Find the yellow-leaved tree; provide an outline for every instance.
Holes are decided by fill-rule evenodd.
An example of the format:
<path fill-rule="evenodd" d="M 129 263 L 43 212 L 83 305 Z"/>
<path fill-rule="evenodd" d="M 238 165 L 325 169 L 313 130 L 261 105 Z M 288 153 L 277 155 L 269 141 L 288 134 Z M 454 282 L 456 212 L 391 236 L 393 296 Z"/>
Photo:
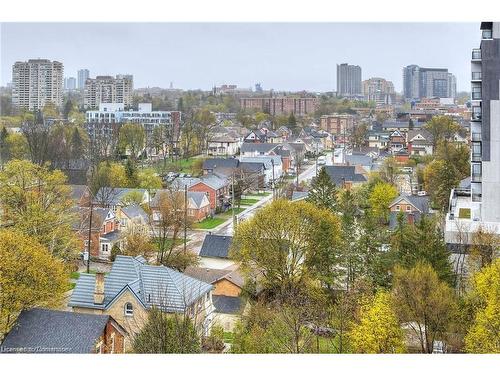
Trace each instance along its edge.
<path fill-rule="evenodd" d="M 473 277 L 473 284 L 472 297 L 477 299 L 479 308 L 476 311 L 473 323 L 465 338 L 465 343 L 467 352 L 474 353 L 500 353 L 500 258 L 497 258 L 492 264 L 484 268 Z"/>
<path fill-rule="evenodd" d="M 0 229 L 0 338 L 8 332 L 20 312 L 24 309 L 35 307 L 54 307 L 59 305 L 65 292 L 68 288 L 68 275 L 62 261 L 52 256 L 45 246 L 41 245 L 36 239 L 19 231 Z"/>
<path fill-rule="evenodd" d="M 390 294 L 384 291 L 379 291 L 373 298 L 361 307 L 360 318 L 359 323 L 355 324 L 348 335 L 352 351 L 356 353 L 401 353 L 405 352 L 405 346 L 403 332 L 395 312 L 392 307 L 393 302 Z"/>

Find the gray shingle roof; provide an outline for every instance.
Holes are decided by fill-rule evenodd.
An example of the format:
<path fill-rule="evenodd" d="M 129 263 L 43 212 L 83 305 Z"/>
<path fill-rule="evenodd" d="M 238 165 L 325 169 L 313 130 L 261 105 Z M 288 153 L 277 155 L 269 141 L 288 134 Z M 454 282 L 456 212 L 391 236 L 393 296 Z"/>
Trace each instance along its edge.
<path fill-rule="evenodd" d="M 241 161 L 240 166 L 241 169 L 246 172 L 259 172 L 263 170 L 264 168 L 264 163 L 260 162 L 251 162 Z"/>
<path fill-rule="evenodd" d="M 213 295 L 212 297 L 213 303 L 215 307 L 217 313 L 230 314 L 237 314 L 241 313 L 242 308 L 243 304 L 243 301 L 241 297 L 234 297 L 219 295 Z"/>
<path fill-rule="evenodd" d="M 148 220 L 148 216 L 146 212 L 140 206 L 136 205 L 132 205 L 124 207 L 123 206 L 122 211 L 130 218 L 141 218 L 145 220 L 146 221 Z"/>
<path fill-rule="evenodd" d="M 424 214 L 428 214 L 429 212 L 429 197 L 427 196 L 405 195 L 401 195 L 396 198 L 390 203 L 389 207 L 391 207 L 399 202 L 404 199 L 411 203 L 414 206 L 422 213 Z"/>
<path fill-rule="evenodd" d="M 1 346 L 4 352 L 7 349 L 16 349 L 23 352 L 50 353 L 92 353 L 99 338 L 102 335 L 106 325 L 110 318 L 109 315 L 86 314 L 42 309 L 36 308 L 30 310 L 26 310 L 21 313 L 13 327 L 5 339 Z"/>
<path fill-rule="evenodd" d="M 203 164 L 203 168 L 204 170 L 208 169 L 223 168 L 237 168 L 239 164 L 239 160 L 235 158 L 211 158 L 213 159 L 208 159 L 204 160 Z"/>
<path fill-rule="evenodd" d="M 206 197 L 206 193 L 202 192 L 189 192 L 189 190 L 187 194 L 189 200 L 190 198 L 194 203 L 197 208 L 201 208 L 203 203 L 204 198 Z"/>
<path fill-rule="evenodd" d="M 168 267 L 148 265 L 142 257 L 123 256 L 119 255 L 114 262 L 110 273 L 105 276 L 104 301 L 102 305 L 94 304 L 93 295 L 95 284 L 95 275 L 82 274 L 79 279 L 68 304 L 70 306 L 88 307 L 98 309 L 107 309 L 121 292 L 127 289 L 134 293 L 139 301 L 147 308 L 156 306 L 170 312 L 181 312 L 188 306 L 212 289 L 211 285 L 185 275 Z"/>
<path fill-rule="evenodd" d="M 355 166 L 325 166 L 326 171 L 330 177 L 333 182 L 338 186 L 342 186 L 343 182 L 365 182 L 366 178 L 361 174 L 355 173 Z"/>
<path fill-rule="evenodd" d="M 202 245 L 199 255 L 203 257 L 228 258 L 229 251 L 232 241 L 232 236 L 223 236 L 217 235 L 207 234 Z"/>
<path fill-rule="evenodd" d="M 147 189 L 123 188 L 114 188 L 114 189 L 108 187 L 100 188 L 96 195 L 94 201 L 98 203 L 104 200 L 107 204 L 114 205 L 120 205 L 124 197 L 128 194 L 132 192 L 137 192 L 143 195 L 146 193 Z"/>
<path fill-rule="evenodd" d="M 268 143 L 243 143 L 240 149 L 241 153 L 252 152 L 267 153 L 278 147 L 278 144 Z"/>

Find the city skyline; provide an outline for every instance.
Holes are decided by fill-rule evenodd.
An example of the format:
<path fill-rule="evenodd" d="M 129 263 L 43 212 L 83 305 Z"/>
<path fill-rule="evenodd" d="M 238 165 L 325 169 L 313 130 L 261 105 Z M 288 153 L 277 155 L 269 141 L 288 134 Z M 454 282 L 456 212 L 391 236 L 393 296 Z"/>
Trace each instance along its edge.
<path fill-rule="evenodd" d="M 167 89 L 172 81 L 177 88 L 207 90 L 216 85 L 227 83 L 247 88 L 261 81 L 264 89 L 295 91 L 336 91 L 336 64 L 347 63 L 361 66 L 364 80 L 374 77 L 380 77 L 393 82 L 397 93 L 402 91 L 402 70 L 404 66 L 412 64 L 437 68 L 446 68 L 457 77 L 457 91 L 468 91 L 470 50 L 474 46 L 478 32 L 474 23 L 295 23 L 75 23 L 1 23 L 1 83 L 4 87 L 12 78 L 12 65 L 16 62 L 38 57 L 63 62 L 65 77 L 77 77 L 78 69 L 90 69 L 90 77 L 100 75 L 133 74 L 135 88 L 159 86 Z M 37 35 L 37 43 L 33 45 L 31 35 Z M 297 54 L 297 48 L 304 48 L 304 53 Z M 181 56 L 171 60 L 172 54 Z"/>

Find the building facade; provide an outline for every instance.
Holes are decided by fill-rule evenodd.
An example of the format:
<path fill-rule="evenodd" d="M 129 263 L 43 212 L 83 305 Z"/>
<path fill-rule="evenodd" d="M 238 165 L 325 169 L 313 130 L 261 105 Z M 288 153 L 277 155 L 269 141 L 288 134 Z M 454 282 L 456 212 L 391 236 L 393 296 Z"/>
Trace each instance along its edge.
<path fill-rule="evenodd" d="M 64 78 L 64 90 L 69 91 L 75 90 L 76 88 L 76 79 L 73 77 L 66 77 L 68 78 Z"/>
<path fill-rule="evenodd" d="M 454 75 L 448 72 L 448 69 L 444 68 L 430 68 L 420 67 L 416 65 L 410 65 L 403 68 L 403 87 L 404 98 L 407 100 L 411 100 L 436 97 L 441 98 L 454 98 L 456 95 L 456 79 Z"/>
<path fill-rule="evenodd" d="M 370 101 L 374 101 L 378 105 L 390 105 L 394 104 L 395 100 L 395 92 L 393 83 L 382 78 L 375 77 L 367 80 L 363 81 L 363 94 L 366 100 Z"/>
<path fill-rule="evenodd" d="M 31 59 L 26 62 L 17 62 L 13 65 L 12 72 L 12 100 L 13 106 L 17 109 L 25 109 L 31 111 L 40 109 L 50 102 L 58 106 L 62 106 L 63 78 L 63 64 L 57 61 L 52 61 L 45 59 Z"/>
<path fill-rule="evenodd" d="M 470 127 L 471 135 L 471 171 L 470 184 L 458 187 L 451 192 L 450 198 L 449 211 L 446 218 L 446 229 L 445 236 L 448 243 L 471 242 L 471 234 L 480 228 L 485 231 L 500 234 L 500 83 L 500 23 L 494 22 L 482 22 L 481 27 L 481 39 L 480 48 L 472 50 L 471 71 L 471 94 L 472 111 Z"/>
<path fill-rule="evenodd" d="M 275 98 L 240 98 L 241 110 L 256 110 L 274 115 L 292 114 L 300 116 L 314 112 L 319 104 L 319 100 L 316 98 L 303 98 L 281 97 Z"/>
<path fill-rule="evenodd" d="M 360 66 L 344 63 L 342 64 L 337 64 L 337 95 L 342 96 L 362 96 L 362 71 Z"/>
<path fill-rule="evenodd" d="M 77 88 L 82 91 L 85 87 L 86 80 L 90 77 L 89 76 L 90 73 L 88 69 L 79 69 L 77 73 L 78 84 Z"/>
<path fill-rule="evenodd" d="M 126 107 L 132 106 L 133 76 L 131 75 L 118 75 L 114 78 L 110 76 L 98 76 L 94 79 L 90 78 L 86 79 L 84 91 L 84 107 L 90 109 L 99 108 L 100 103 L 122 103 Z"/>
<path fill-rule="evenodd" d="M 355 122 L 353 115 L 345 114 L 333 114 L 329 115 L 324 115 L 320 117 L 320 128 L 325 131 L 333 135 L 343 135 L 350 134 L 354 128 Z"/>

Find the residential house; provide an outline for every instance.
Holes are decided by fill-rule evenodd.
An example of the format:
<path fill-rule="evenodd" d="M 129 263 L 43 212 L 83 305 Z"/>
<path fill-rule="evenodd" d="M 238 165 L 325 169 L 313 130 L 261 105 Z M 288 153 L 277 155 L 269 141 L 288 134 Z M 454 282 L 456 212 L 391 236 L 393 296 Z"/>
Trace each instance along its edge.
<path fill-rule="evenodd" d="M 264 143 L 243 143 L 240 150 L 240 156 L 249 157 L 260 156 L 271 155 L 275 155 L 274 151 L 280 147 L 280 144 Z"/>
<path fill-rule="evenodd" d="M 200 266 L 202 267 L 214 269 L 224 269 L 233 265 L 234 265 L 234 261 L 229 258 L 229 253 L 232 242 L 232 236 L 227 236 L 208 234 L 205 237 L 199 253 L 200 259 Z"/>
<path fill-rule="evenodd" d="M 115 260 L 109 274 L 81 274 L 68 304 L 75 312 L 110 315 L 117 322 L 127 330 L 128 334 L 125 338 L 125 350 L 130 347 L 131 337 L 139 332 L 147 321 L 149 310 L 154 307 L 168 313 L 186 313 L 192 318 L 199 333 L 203 335 L 208 335 L 212 324 L 214 307 L 212 301 L 212 285 L 201 281 L 164 266 L 149 266 L 144 258 L 118 255 Z"/>
<path fill-rule="evenodd" d="M 389 150 L 394 154 L 406 147 L 406 138 L 405 134 L 398 130 L 394 130 L 389 137 Z"/>
<path fill-rule="evenodd" d="M 197 222 L 201 221 L 210 215 L 212 211 L 210 207 L 210 202 L 208 196 L 205 192 L 187 191 L 187 216 L 192 220 Z M 161 189 L 156 191 L 156 193 L 151 202 L 152 217 L 154 222 L 160 221 L 160 212 L 159 207 L 162 194 L 169 194 L 173 193 L 165 189 Z M 184 195 L 184 191 L 175 191 L 174 194 L 180 194 Z"/>
<path fill-rule="evenodd" d="M 407 139 L 408 151 L 410 155 L 433 155 L 433 143 L 434 139 L 431 133 L 425 129 L 420 129 L 418 130 L 409 130 L 407 134 Z"/>
<path fill-rule="evenodd" d="M 124 340 L 127 332 L 117 321 L 107 314 L 99 315 L 93 314 L 51 310 L 39 308 L 35 308 L 22 311 L 11 329 L 0 346 L 0 353 L 64 353 L 68 354 L 103 353 L 124 353 Z"/>
<path fill-rule="evenodd" d="M 212 298 L 215 309 L 213 322 L 222 326 L 225 331 L 232 332 L 236 324 L 241 318 L 244 306 L 244 300 L 240 295 L 244 286 L 244 280 L 238 270 L 231 267 L 228 269 L 215 269 L 199 267 L 188 267 L 184 273 L 190 276 L 210 284 L 215 288 L 212 291 Z"/>
<path fill-rule="evenodd" d="M 210 208 L 212 212 L 222 210 L 229 206 L 228 199 L 229 201 L 229 190 L 230 184 L 228 178 L 215 173 L 211 173 L 198 178 L 177 178 L 171 182 L 171 187 L 175 190 L 183 191 L 186 186 L 188 191 L 193 191 L 206 193 L 210 203 Z"/>
<path fill-rule="evenodd" d="M 69 185 L 70 189 L 70 196 L 75 206 L 82 207 L 89 207 L 90 205 L 91 197 L 91 193 L 89 189 L 86 185 Z"/>
<path fill-rule="evenodd" d="M 219 130 L 212 130 L 211 135 L 210 133 L 208 144 L 208 154 L 214 156 L 231 156 L 236 155 L 239 151 L 242 142 L 239 134 L 235 131 L 226 129 L 222 127 L 218 127 Z"/>
<path fill-rule="evenodd" d="M 380 155 L 380 148 L 376 147 L 364 146 L 359 146 L 357 147 L 353 147 L 351 151 L 352 156 L 353 155 L 364 155 L 369 156 L 373 159 L 377 159 Z"/>
<path fill-rule="evenodd" d="M 240 157 L 241 162 L 263 163 L 265 172 L 264 173 L 264 178 L 265 184 L 269 184 L 273 181 L 280 179 L 283 174 L 283 166 L 281 156 L 277 155 L 266 155 L 268 156 L 246 157 Z"/>
<path fill-rule="evenodd" d="M 416 223 L 422 216 L 426 216 L 430 214 L 430 210 L 429 197 L 427 196 L 404 195 L 400 195 L 389 204 L 390 216 L 389 225 L 391 229 L 395 228 L 397 225 L 397 219 L 399 214 L 402 213 L 405 217 L 406 221 L 411 224 Z"/>
<path fill-rule="evenodd" d="M 336 186 L 349 188 L 353 186 L 359 185 L 367 181 L 366 177 L 364 175 L 360 170 L 356 170 L 356 166 L 334 165 L 332 166 L 324 166 L 328 175 L 329 175 L 331 180 Z"/>
<path fill-rule="evenodd" d="M 408 148 L 402 148 L 398 151 L 393 154 L 397 162 L 401 164 L 405 164 L 409 161 L 409 157 L 410 155 L 407 149 Z"/>
<path fill-rule="evenodd" d="M 149 229 L 149 219 L 148 215 L 141 206 L 134 204 L 127 206 L 123 207 L 119 207 L 116 214 L 116 217 L 119 223 L 119 230 L 129 233 L 148 233 Z"/>
<path fill-rule="evenodd" d="M 293 134 L 291 130 L 287 127 L 285 126 L 281 126 L 276 132 L 282 139 L 283 142 L 287 141 L 292 135 Z"/>
<path fill-rule="evenodd" d="M 390 137 L 391 133 L 387 132 L 369 131 L 368 134 L 368 146 L 371 147 L 379 149 L 379 150 L 386 149 L 389 147 Z"/>
<path fill-rule="evenodd" d="M 204 176 L 205 175 L 211 174 L 215 173 L 219 175 L 230 176 L 239 166 L 239 160 L 236 158 L 211 158 L 204 160 L 202 167 Z"/>
<path fill-rule="evenodd" d="M 92 224 L 90 232 L 91 241 L 90 244 L 90 256 L 106 260 L 110 259 L 112 246 L 120 242 L 119 224 L 115 214 L 110 208 L 93 207 L 92 212 Z M 72 228 L 81 242 L 80 248 L 82 252 L 88 251 L 88 242 L 90 218 L 90 208 L 86 207 L 79 207 L 75 209 L 77 218 L 73 224 Z"/>
<path fill-rule="evenodd" d="M 100 207 L 111 208 L 115 214 L 119 207 L 128 206 L 132 201 L 137 200 L 139 204 L 148 204 L 150 200 L 150 195 L 148 189 L 121 188 L 101 187 L 98 191 L 94 199 L 94 204 Z"/>
<path fill-rule="evenodd" d="M 249 134 L 244 137 L 244 143 L 266 143 L 267 138 L 265 132 L 260 129 L 256 130 L 252 130 Z"/>
<path fill-rule="evenodd" d="M 373 161 L 371 157 L 367 155 L 351 154 L 349 155 L 345 155 L 345 161 L 347 165 L 354 166 L 360 166 L 364 168 L 366 172 L 370 172 L 372 170 L 373 166 Z"/>

